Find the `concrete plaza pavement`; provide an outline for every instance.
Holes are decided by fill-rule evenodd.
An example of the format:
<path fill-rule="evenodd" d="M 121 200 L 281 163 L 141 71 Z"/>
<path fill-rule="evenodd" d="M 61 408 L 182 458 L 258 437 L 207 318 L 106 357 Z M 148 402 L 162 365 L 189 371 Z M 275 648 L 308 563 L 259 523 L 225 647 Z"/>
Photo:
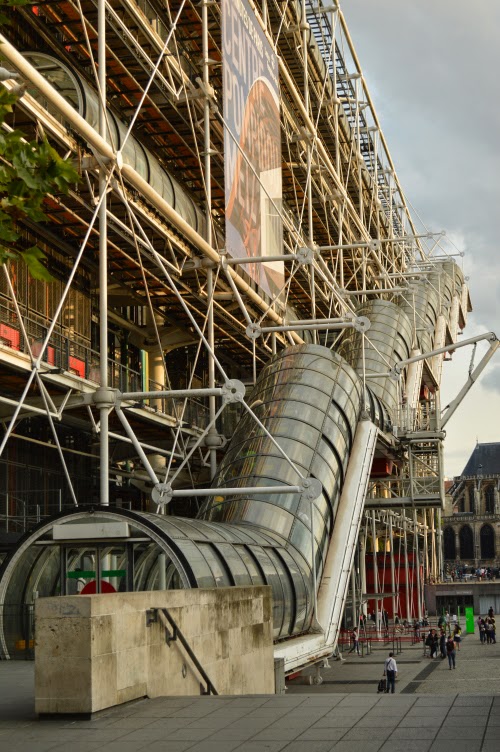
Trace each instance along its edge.
<path fill-rule="evenodd" d="M 324 674 L 324 683 L 318 687 L 292 683 L 284 696 L 186 697 L 146 699 L 105 711 L 90 720 L 79 720 L 66 717 L 38 720 L 34 713 L 33 664 L 29 662 L 0 662 L 0 750 L 46 752 L 50 750 L 120 752 L 140 750 L 174 752 L 370 752 L 484 752 L 500 748 L 500 650 L 497 645 L 481 646 L 473 635 L 463 641 L 455 671 L 449 671 L 447 661 L 423 659 L 421 646 L 408 647 L 398 656 L 399 678 L 395 695 L 377 695 L 376 686 L 387 650 L 383 646 L 365 659 L 351 655 L 346 663 L 335 662 Z"/>

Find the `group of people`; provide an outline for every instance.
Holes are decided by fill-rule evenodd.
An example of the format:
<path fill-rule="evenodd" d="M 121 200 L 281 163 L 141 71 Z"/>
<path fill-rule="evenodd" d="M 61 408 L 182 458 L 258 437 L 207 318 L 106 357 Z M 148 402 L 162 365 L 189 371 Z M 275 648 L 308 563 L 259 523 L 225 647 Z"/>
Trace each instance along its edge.
<path fill-rule="evenodd" d="M 479 631 L 479 635 L 481 644 L 496 644 L 496 625 L 493 607 L 490 607 L 488 611 L 488 616 L 484 617 L 478 616 L 477 623 Z"/>
<path fill-rule="evenodd" d="M 454 630 L 447 635 L 445 626 L 438 627 L 439 631 L 433 628 L 429 630 L 428 634 L 423 636 L 424 645 L 424 649 L 429 651 L 429 658 L 433 659 L 439 657 L 442 659 L 448 658 L 450 670 L 456 666 L 456 652 L 460 650 L 462 630 L 458 622 L 454 625 Z"/>

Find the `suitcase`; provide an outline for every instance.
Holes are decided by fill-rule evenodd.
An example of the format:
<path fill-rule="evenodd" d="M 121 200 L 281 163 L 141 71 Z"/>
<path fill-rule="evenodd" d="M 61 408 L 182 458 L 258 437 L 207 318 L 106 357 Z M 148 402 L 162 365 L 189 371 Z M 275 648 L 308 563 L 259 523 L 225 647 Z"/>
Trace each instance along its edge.
<path fill-rule="evenodd" d="M 377 693 L 385 693 L 387 690 L 387 681 L 385 677 L 383 677 L 378 683 Z"/>

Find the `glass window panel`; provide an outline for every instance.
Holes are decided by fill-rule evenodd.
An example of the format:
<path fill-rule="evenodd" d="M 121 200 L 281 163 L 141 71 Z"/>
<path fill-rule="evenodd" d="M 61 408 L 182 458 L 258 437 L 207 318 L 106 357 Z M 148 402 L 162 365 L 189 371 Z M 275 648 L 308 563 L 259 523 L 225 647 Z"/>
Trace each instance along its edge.
<path fill-rule="evenodd" d="M 226 566 L 231 572 L 236 586 L 248 586 L 253 584 L 251 576 L 239 554 L 239 547 L 235 547 L 229 544 L 224 544 L 220 543 L 214 545 L 217 550 L 224 561 Z"/>
<path fill-rule="evenodd" d="M 213 574 L 205 558 L 201 552 L 200 546 L 189 540 L 184 539 L 176 541 L 176 543 L 188 561 L 199 588 L 210 588 L 216 586 L 216 582 Z"/>
<path fill-rule="evenodd" d="M 264 579 L 260 570 L 256 564 L 254 559 L 248 551 L 245 546 L 238 546 L 238 552 L 248 571 L 250 575 L 251 579 L 253 585 L 261 585 L 266 584 Z"/>
<path fill-rule="evenodd" d="M 275 567 L 271 561 L 265 549 L 255 546 L 251 550 L 258 561 L 264 573 L 267 583 L 272 587 L 273 603 L 273 634 L 275 638 L 280 637 L 282 633 L 284 613 L 284 594 L 282 584 Z"/>
<path fill-rule="evenodd" d="M 295 624 L 295 593 L 293 588 L 290 574 L 286 566 L 275 550 L 266 548 L 266 552 L 274 565 L 280 579 L 283 590 L 283 616 L 282 635 L 292 635 Z"/>
<path fill-rule="evenodd" d="M 201 552 L 205 558 L 210 568 L 217 587 L 226 587 L 232 585 L 232 584 L 223 561 L 217 551 L 209 544 L 198 544 Z"/>
<path fill-rule="evenodd" d="M 305 621 L 307 617 L 308 595 L 303 575 L 295 560 L 286 549 L 280 549 L 279 554 L 285 562 L 293 582 L 295 603 L 295 619 L 294 632 L 299 633 L 303 631 Z"/>
<path fill-rule="evenodd" d="M 296 518 L 291 532 L 290 539 L 291 544 L 300 552 L 306 561 L 310 569 L 311 567 L 312 558 L 311 555 L 311 540 L 310 531 L 303 522 Z"/>

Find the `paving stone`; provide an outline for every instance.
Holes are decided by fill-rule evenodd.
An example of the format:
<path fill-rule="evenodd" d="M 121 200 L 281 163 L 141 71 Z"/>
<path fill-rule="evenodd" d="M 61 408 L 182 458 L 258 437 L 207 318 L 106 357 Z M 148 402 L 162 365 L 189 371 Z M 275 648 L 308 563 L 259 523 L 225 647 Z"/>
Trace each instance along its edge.
<path fill-rule="evenodd" d="M 488 740 L 499 740 L 498 746 L 500 747 L 500 726 L 496 726 L 498 727 L 488 727 L 485 732 L 485 741 Z"/>
<path fill-rule="evenodd" d="M 349 730 L 342 739 L 344 741 L 363 741 L 367 740 L 384 741 L 391 735 L 393 729 L 371 728 L 364 728 L 356 727 Z"/>
<path fill-rule="evenodd" d="M 230 740 L 218 741 L 205 740 L 195 744 L 194 746 L 189 746 L 189 752 L 231 752 L 239 746 L 241 742 L 237 740 L 228 741 Z M 164 748 L 158 747 L 158 752 L 170 752 L 170 742 L 162 747 Z"/>
<path fill-rule="evenodd" d="M 168 731 L 165 737 L 170 741 L 191 741 L 196 742 L 212 736 L 214 732 L 212 728 L 187 726 L 186 727 Z"/>
<path fill-rule="evenodd" d="M 290 743 L 284 748 L 284 752 L 305 752 L 306 749 L 309 752 L 330 752 L 334 744 L 330 741 L 323 741 L 319 740 L 317 741 L 295 741 Z M 239 748 L 237 752 L 241 752 Z"/>
<path fill-rule="evenodd" d="M 440 740 L 434 742 L 430 748 L 429 752 L 480 752 L 481 748 L 481 741 L 467 740 Z"/>
<path fill-rule="evenodd" d="M 347 741 L 339 740 L 332 748 L 332 752 L 378 752 L 378 749 L 383 750 L 382 746 L 385 742 L 381 741 Z M 284 752 L 288 752 L 288 748 L 287 750 Z M 305 752 L 303 748 L 302 752 Z"/>
<path fill-rule="evenodd" d="M 388 740 L 397 740 L 428 739 L 433 740 L 436 736 L 438 729 L 434 728 L 418 727 L 404 727 L 398 726 L 392 733 Z"/>
<path fill-rule="evenodd" d="M 252 741 L 292 741 L 298 738 L 303 733 L 304 729 L 276 727 L 271 726 L 254 735 L 255 734 L 250 734 L 247 736 L 247 740 L 250 736 Z"/>
<path fill-rule="evenodd" d="M 262 741 L 258 742 L 248 741 L 237 747 L 238 752 L 279 752 L 281 750 L 286 748 L 288 752 L 287 741 L 278 742 L 280 741 Z M 205 752 L 205 750 L 199 750 L 199 752 Z M 303 747 L 301 752 L 304 752 Z M 213 751 L 217 752 L 217 750 Z"/>
<path fill-rule="evenodd" d="M 109 742 L 100 748 L 98 752 L 136 752 L 150 746 L 151 745 L 147 741 L 143 744 L 137 741 L 132 742 Z M 68 752 L 67 745 L 65 748 L 61 747 L 57 752 L 64 752 L 64 748 Z"/>
<path fill-rule="evenodd" d="M 413 739 L 409 740 L 389 740 L 384 743 L 381 752 L 428 752 L 432 744 L 432 740 L 420 739 Z"/>
<path fill-rule="evenodd" d="M 457 726 L 451 727 L 444 727 L 440 729 L 436 737 L 437 742 L 441 739 L 472 740 L 481 740 L 484 735 L 484 727 L 465 727 Z"/>
<path fill-rule="evenodd" d="M 416 717 L 410 717 L 406 716 L 399 723 L 398 727 L 407 727 L 422 728 L 420 727 L 433 728 L 438 729 L 442 725 L 443 719 L 437 716 L 431 716 L 424 719 L 418 716 Z"/>

